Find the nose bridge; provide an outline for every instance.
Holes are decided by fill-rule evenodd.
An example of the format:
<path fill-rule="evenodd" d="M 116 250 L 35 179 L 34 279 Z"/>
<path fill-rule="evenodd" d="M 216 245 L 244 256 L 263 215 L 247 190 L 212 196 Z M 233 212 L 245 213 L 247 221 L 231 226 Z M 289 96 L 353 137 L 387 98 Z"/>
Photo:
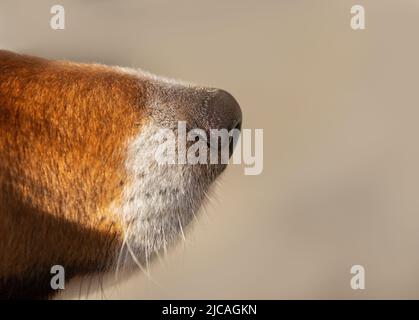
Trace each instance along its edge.
<path fill-rule="evenodd" d="M 207 116 L 203 110 L 202 105 L 207 93 L 203 88 L 194 87 L 177 83 L 168 83 L 159 81 L 150 86 L 148 102 L 152 116 L 162 125 L 174 128 L 176 128 L 178 121 L 185 121 L 188 128 L 202 128 L 206 127 Z"/>
<path fill-rule="evenodd" d="M 224 90 L 213 88 L 198 88 L 188 87 L 177 92 L 178 97 L 179 117 L 183 117 L 190 128 L 200 128 L 208 132 L 212 129 L 226 129 L 229 131 L 234 128 L 241 126 L 242 116 L 241 108 L 233 96 Z"/>
<path fill-rule="evenodd" d="M 235 98 L 229 93 L 221 89 L 201 87 L 179 84 L 166 84 L 159 87 L 157 92 L 152 93 L 158 95 L 157 103 L 154 104 L 153 108 L 158 117 L 165 123 L 175 127 L 178 121 L 186 121 L 188 129 L 198 128 L 202 129 L 208 133 L 212 129 L 226 129 L 229 131 L 234 128 L 240 129 L 242 118 L 241 108 Z"/>
<path fill-rule="evenodd" d="M 198 128 L 202 129 L 206 131 L 211 127 L 210 119 L 211 111 L 210 113 L 209 103 L 214 95 L 215 91 L 214 89 L 200 87 L 196 88 L 191 87 L 182 93 L 187 95 L 184 101 L 190 101 L 181 104 L 182 112 L 180 113 L 185 114 L 187 123 L 190 128 Z"/>

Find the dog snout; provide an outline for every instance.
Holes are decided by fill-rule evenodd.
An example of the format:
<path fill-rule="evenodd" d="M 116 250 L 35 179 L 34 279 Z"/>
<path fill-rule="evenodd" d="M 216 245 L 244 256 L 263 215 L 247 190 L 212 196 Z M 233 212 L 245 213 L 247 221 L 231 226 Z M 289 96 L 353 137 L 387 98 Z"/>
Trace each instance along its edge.
<path fill-rule="evenodd" d="M 208 124 L 207 133 L 210 138 L 211 136 L 211 130 L 219 130 L 226 129 L 230 134 L 233 129 L 241 130 L 242 120 L 242 112 L 240 106 L 234 97 L 226 91 L 219 89 L 214 89 L 210 97 L 206 99 L 205 107 L 208 117 Z M 229 140 L 229 156 L 231 157 L 235 146 L 234 144 L 235 140 L 231 134 Z"/>

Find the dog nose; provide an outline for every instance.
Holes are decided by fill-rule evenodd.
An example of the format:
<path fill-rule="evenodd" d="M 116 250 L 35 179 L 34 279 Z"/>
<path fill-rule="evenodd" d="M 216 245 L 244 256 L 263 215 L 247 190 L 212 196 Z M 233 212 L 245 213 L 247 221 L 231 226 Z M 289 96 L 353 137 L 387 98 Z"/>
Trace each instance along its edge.
<path fill-rule="evenodd" d="M 206 105 L 208 116 L 208 122 L 209 130 L 214 129 L 225 129 L 229 132 L 233 129 L 241 130 L 242 120 L 242 112 L 240 107 L 237 101 L 231 94 L 226 91 L 219 89 L 215 89 L 212 94 L 210 98 L 207 100 Z M 229 142 L 229 154 L 231 158 L 235 146 L 234 145 L 235 139 L 230 135 Z"/>
<path fill-rule="evenodd" d="M 242 114 L 241 109 L 238 103 L 234 97 L 229 93 L 225 91 L 220 89 L 216 89 L 211 97 L 207 102 L 207 106 L 208 118 L 210 129 L 226 129 L 229 131 L 236 128 L 240 130 L 242 121 Z"/>

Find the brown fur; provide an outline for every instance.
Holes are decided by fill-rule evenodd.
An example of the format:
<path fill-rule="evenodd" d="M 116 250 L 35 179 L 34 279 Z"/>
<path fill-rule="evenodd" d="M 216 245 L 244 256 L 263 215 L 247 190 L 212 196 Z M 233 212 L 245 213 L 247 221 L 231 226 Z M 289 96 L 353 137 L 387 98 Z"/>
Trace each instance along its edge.
<path fill-rule="evenodd" d="M 123 165 L 127 142 L 139 129 L 139 123 L 147 121 L 143 106 L 147 87 L 136 78 L 105 66 L 52 61 L 0 51 L 0 298 L 15 297 L 43 297 L 49 294 L 50 267 L 56 264 L 64 265 L 69 278 L 75 270 L 88 273 L 104 267 L 105 261 L 121 240 L 122 228 L 118 219 L 107 208 L 120 197 L 126 177 Z"/>

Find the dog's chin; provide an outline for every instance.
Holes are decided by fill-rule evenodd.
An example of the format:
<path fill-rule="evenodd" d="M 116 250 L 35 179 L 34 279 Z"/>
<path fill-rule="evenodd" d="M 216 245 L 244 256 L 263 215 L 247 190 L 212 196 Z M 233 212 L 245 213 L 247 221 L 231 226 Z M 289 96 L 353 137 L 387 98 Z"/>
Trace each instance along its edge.
<path fill-rule="evenodd" d="M 129 184 L 125 185 L 122 204 L 118 211 L 121 215 L 124 227 L 124 237 L 117 259 L 118 268 L 129 269 L 135 265 L 146 266 L 156 253 L 166 250 L 177 241 L 185 237 L 185 229 L 192 221 L 197 219 L 197 215 L 200 208 L 208 198 L 208 193 L 212 183 L 224 170 L 226 165 L 218 164 L 214 165 L 166 164 L 159 164 L 154 157 L 158 143 L 154 137 L 160 128 L 155 125 L 149 124 L 141 129 L 141 134 L 130 143 L 126 168 L 130 178 Z"/>

